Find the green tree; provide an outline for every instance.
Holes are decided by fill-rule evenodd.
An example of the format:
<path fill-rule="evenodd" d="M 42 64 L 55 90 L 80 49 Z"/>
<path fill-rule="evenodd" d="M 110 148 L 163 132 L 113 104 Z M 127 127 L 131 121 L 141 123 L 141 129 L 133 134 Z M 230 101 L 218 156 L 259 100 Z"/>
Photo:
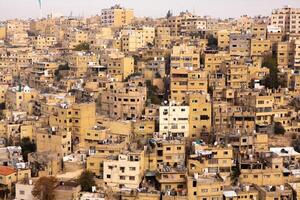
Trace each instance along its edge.
<path fill-rule="evenodd" d="M 78 182 L 81 186 L 82 191 L 86 191 L 90 192 L 92 191 L 92 187 L 96 185 L 94 178 L 94 174 L 90 171 L 83 171 L 78 180 Z"/>
<path fill-rule="evenodd" d="M 32 195 L 38 199 L 43 200 L 51 200 L 55 199 L 55 195 L 54 193 L 55 187 L 56 187 L 58 182 L 56 178 L 54 177 L 42 177 L 38 179 L 34 185 L 34 187 L 32 191 Z"/>
<path fill-rule="evenodd" d="M 64 70 L 70 70 L 69 64 L 67 63 L 59 65 L 58 69 L 59 71 Z"/>
<path fill-rule="evenodd" d="M 170 9 L 169 11 L 168 9 L 168 13 L 167 11 L 166 17 L 167 19 L 173 16 L 173 15 Z"/>
<path fill-rule="evenodd" d="M 217 38 L 216 38 L 211 34 L 207 36 L 208 42 L 208 46 L 211 48 L 216 49 L 218 46 L 218 42 Z"/>
<path fill-rule="evenodd" d="M 279 73 L 278 67 L 277 60 L 276 56 L 270 55 L 265 55 L 263 59 L 262 66 L 265 67 L 269 68 L 269 73 L 265 79 L 265 86 L 270 89 L 276 89 L 278 88 L 280 84 L 278 76 L 278 71 Z"/>
<path fill-rule="evenodd" d="M 82 42 L 84 43 L 81 43 L 76 46 L 75 46 L 74 50 L 77 51 L 89 51 L 90 49 L 90 45 L 86 42 Z"/>
<path fill-rule="evenodd" d="M 36 144 L 32 141 L 31 141 L 29 137 L 25 137 L 21 139 L 20 145 L 22 149 L 22 154 L 25 162 L 29 161 L 28 160 L 28 154 L 36 151 Z"/>
<path fill-rule="evenodd" d="M 277 135 L 284 135 L 286 131 L 285 130 L 281 123 L 279 122 L 275 122 L 274 127 L 274 133 Z"/>
<path fill-rule="evenodd" d="M 236 166 L 232 168 L 230 176 L 232 185 L 237 185 L 238 181 L 239 181 L 239 177 L 241 173 L 238 165 L 236 165 Z"/>
<path fill-rule="evenodd" d="M 147 80 L 146 82 L 147 92 L 147 100 L 149 103 L 156 104 L 160 105 L 161 103 L 161 99 L 157 96 L 159 88 L 157 86 L 153 86 L 151 82 L 152 81 Z"/>
<path fill-rule="evenodd" d="M 62 74 L 61 76 L 60 71 L 66 70 L 70 70 L 69 64 L 67 63 L 59 65 L 58 69 L 56 70 L 55 70 L 54 74 L 56 78 L 57 81 L 60 81 L 62 77 Z"/>
<path fill-rule="evenodd" d="M 300 153 L 300 137 L 298 136 L 299 137 L 295 137 L 297 138 L 292 141 L 292 146 L 294 147 L 295 151 L 296 151 Z"/>

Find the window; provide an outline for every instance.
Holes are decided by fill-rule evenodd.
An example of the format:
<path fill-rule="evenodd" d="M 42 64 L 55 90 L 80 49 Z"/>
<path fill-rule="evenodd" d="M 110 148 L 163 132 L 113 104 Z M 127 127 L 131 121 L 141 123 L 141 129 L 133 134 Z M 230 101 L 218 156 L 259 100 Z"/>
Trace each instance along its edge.
<path fill-rule="evenodd" d="M 21 190 L 19 192 L 20 195 L 24 195 L 25 193 L 25 191 Z"/>
<path fill-rule="evenodd" d="M 111 177 L 111 175 L 109 174 L 107 174 L 107 178 L 110 179 Z"/>
<path fill-rule="evenodd" d="M 193 187 L 196 187 L 197 186 L 197 182 L 195 181 L 193 181 Z"/>
<path fill-rule="evenodd" d="M 207 193 L 208 191 L 208 189 L 201 189 L 202 194 L 203 193 Z"/>
<path fill-rule="evenodd" d="M 135 180 L 135 176 L 129 176 L 129 180 L 133 180 L 131 181 Z"/>
<path fill-rule="evenodd" d="M 125 180 L 125 176 L 120 176 L 120 180 Z"/>
<path fill-rule="evenodd" d="M 130 172 L 131 171 L 135 171 L 136 169 L 136 167 L 129 167 Z"/>

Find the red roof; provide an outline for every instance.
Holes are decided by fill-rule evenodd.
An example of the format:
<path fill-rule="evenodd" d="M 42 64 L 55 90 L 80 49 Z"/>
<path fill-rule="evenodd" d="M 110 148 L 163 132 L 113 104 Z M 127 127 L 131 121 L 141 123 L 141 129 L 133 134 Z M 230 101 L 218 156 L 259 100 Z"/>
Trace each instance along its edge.
<path fill-rule="evenodd" d="M 0 166 L 0 175 L 5 176 L 15 173 L 16 171 L 14 168 L 6 166 Z"/>

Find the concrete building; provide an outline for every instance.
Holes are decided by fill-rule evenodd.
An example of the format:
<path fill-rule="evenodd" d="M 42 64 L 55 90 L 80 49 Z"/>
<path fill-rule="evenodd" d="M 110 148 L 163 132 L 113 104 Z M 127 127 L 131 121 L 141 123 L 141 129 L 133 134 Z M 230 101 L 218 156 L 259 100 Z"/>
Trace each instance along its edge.
<path fill-rule="evenodd" d="M 106 9 L 102 9 L 101 14 L 101 24 L 105 26 L 119 27 L 121 26 L 130 24 L 134 18 L 134 11 L 131 9 L 126 9 L 119 6 L 121 5 L 115 5 L 110 8 Z"/>
<path fill-rule="evenodd" d="M 104 182 L 112 187 L 117 188 L 129 188 L 134 189 L 138 188 L 143 176 L 144 172 L 144 151 L 137 151 L 133 152 L 127 152 L 122 153 L 114 158 L 114 157 L 106 161 L 105 160 L 103 165 L 104 167 Z"/>
<path fill-rule="evenodd" d="M 159 131 L 161 135 L 171 136 L 175 137 L 179 136 L 180 137 L 189 137 L 189 106 L 178 106 L 172 103 L 171 103 L 167 106 L 161 106 L 159 109 Z"/>

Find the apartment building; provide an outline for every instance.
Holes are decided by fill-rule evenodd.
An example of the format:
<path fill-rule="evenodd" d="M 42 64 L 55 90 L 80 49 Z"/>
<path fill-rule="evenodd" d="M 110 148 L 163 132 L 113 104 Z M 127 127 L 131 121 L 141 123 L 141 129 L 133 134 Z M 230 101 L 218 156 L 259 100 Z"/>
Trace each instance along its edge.
<path fill-rule="evenodd" d="M 62 47 L 70 49 L 74 49 L 76 46 L 86 42 L 88 42 L 88 32 L 84 30 L 79 30 L 81 29 L 73 28 L 75 29 L 66 30 L 64 33 L 62 43 Z"/>
<path fill-rule="evenodd" d="M 171 32 L 171 36 L 189 35 L 190 33 L 199 31 L 203 30 L 202 31 L 207 29 L 207 20 L 198 16 L 196 16 L 191 13 L 187 11 L 186 12 L 182 12 L 177 16 L 172 16 L 167 19 L 167 21 L 166 26 L 170 28 Z"/>
<path fill-rule="evenodd" d="M 249 34 L 239 34 L 233 33 L 231 34 L 230 35 L 230 46 L 229 48 L 231 57 L 232 56 L 249 56 L 251 52 L 250 53 L 251 47 L 251 35 Z"/>
<path fill-rule="evenodd" d="M 75 52 L 71 54 L 68 58 L 68 64 L 70 68 L 72 74 L 77 77 L 84 77 L 89 68 L 90 67 L 99 64 L 99 56 L 94 53 L 87 52 L 81 51 L 83 52 Z"/>
<path fill-rule="evenodd" d="M 57 38 L 52 36 L 44 36 L 38 35 L 40 36 L 36 36 L 32 38 L 32 43 L 35 47 L 37 49 L 44 49 L 48 48 L 55 47 L 56 44 L 57 46 Z"/>
<path fill-rule="evenodd" d="M 251 30 L 252 38 L 255 39 L 262 40 L 266 40 L 267 36 L 267 25 L 264 23 L 256 23 L 252 24 Z"/>
<path fill-rule="evenodd" d="M 211 110 L 212 104 L 212 103 L 209 95 L 205 93 L 201 94 L 202 93 L 192 93 L 188 95 L 189 115 L 189 136 L 193 138 L 198 137 L 200 137 L 200 133 L 203 132 L 210 132 L 211 130 L 211 120 L 212 122 L 211 116 L 212 108 Z"/>
<path fill-rule="evenodd" d="M 144 174 L 144 151 L 136 151 L 134 152 L 125 152 L 115 157 L 112 157 L 103 163 L 104 169 L 104 182 L 108 185 L 114 188 L 124 188 L 122 187 L 134 189 L 138 188 Z"/>
<path fill-rule="evenodd" d="M 188 199 L 222 199 L 223 195 L 224 183 L 222 178 L 216 175 L 210 175 L 206 174 L 200 175 L 196 173 L 195 174 L 192 178 L 190 175 L 187 179 L 188 197 Z"/>
<path fill-rule="evenodd" d="M 256 184 L 260 186 L 275 185 L 281 185 L 285 183 L 285 180 L 283 172 L 283 158 L 273 153 L 268 152 L 264 152 L 260 154 L 241 154 L 240 161 L 239 160 L 240 166 L 241 174 L 239 178 L 240 183 L 249 184 Z"/>
<path fill-rule="evenodd" d="M 218 44 L 218 48 L 222 50 L 228 50 L 230 46 L 230 34 L 235 33 L 237 34 L 241 32 L 239 31 L 228 30 L 224 29 L 226 30 L 219 30 L 217 33 Z"/>
<path fill-rule="evenodd" d="M 85 102 L 87 103 L 81 102 L 83 103 L 74 103 L 70 104 L 62 103 L 57 104 L 50 110 L 49 123 L 50 127 L 55 127 L 55 130 L 66 132 L 72 132 L 72 140 L 77 144 L 84 145 L 84 141 L 86 130 L 91 127 L 95 125 L 96 116 L 95 115 L 95 102 Z"/>
<path fill-rule="evenodd" d="M 22 88 L 22 86 L 18 86 L 18 87 L 11 88 L 7 90 L 6 95 L 6 106 L 10 109 L 14 110 L 18 110 L 22 109 L 26 110 L 26 106 L 27 106 L 29 102 L 36 99 L 38 95 L 38 93 L 35 89 L 29 88 L 31 87 L 26 86 Z"/>
<path fill-rule="evenodd" d="M 180 165 L 173 167 L 172 166 L 160 165 L 158 168 L 158 173 L 156 176 L 156 180 L 159 182 L 160 186 L 160 191 L 166 193 L 168 193 L 172 191 L 176 191 L 177 195 L 182 195 L 186 193 L 186 169 L 184 166 Z"/>
<path fill-rule="evenodd" d="M 205 173 L 214 174 L 220 174 L 224 180 L 228 179 L 229 174 L 230 176 L 232 166 L 234 165 L 233 162 L 234 158 L 233 149 L 231 146 L 209 146 L 201 144 L 197 144 L 197 142 L 194 142 L 192 147 L 193 151 L 190 155 L 189 159 L 188 160 L 188 169 L 189 175 L 192 175 L 196 173 L 201 174 Z"/>
<path fill-rule="evenodd" d="M 104 63 L 107 67 L 107 74 L 108 72 L 111 76 L 112 77 L 119 81 L 121 81 L 127 78 L 130 74 L 134 73 L 134 61 L 133 57 L 120 56 L 114 57 L 113 56 L 108 58 L 107 59 Z"/>
<path fill-rule="evenodd" d="M 275 26 L 280 27 L 285 34 L 289 34 L 290 36 L 299 35 L 300 33 L 300 27 L 297 25 L 299 25 L 300 17 L 299 19 L 300 13 L 300 9 L 296 8 L 293 8 L 286 6 L 285 7 L 273 10 L 271 16 L 271 25 Z"/>
<path fill-rule="evenodd" d="M 178 103 L 187 103 L 188 101 L 188 94 L 191 92 L 207 92 L 208 86 L 208 80 L 206 71 L 200 70 L 194 70 L 190 71 L 190 70 L 183 68 L 179 68 L 181 69 L 174 69 L 171 74 L 171 83 L 170 87 L 171 93 L 170 99 Z"/>
<path fill-rule="evenodd" d="M 271 41 L 269 40 L 256 39 L 252 39 L 251 42 L 251 56 L 263 56 L 267 54 L 271 54 L 272 53 L 271 49 L 272 51 Z"/>
<path fill-rule="evenodd" d="M 171 59 L 171 75 L 174 69 L 183 68 L 191 70 L 200 68 L 200 53 L 195 46 L 179 45 L 181 46 L 174 46 L 172 50 Z"/>
<path fill-rule="evenodd" d="M 147 27 L 145 26 L 141 28 L 133 28 L 123 29 L 120 34 L 121 36 L 121 48 L 123 52 L 134 52 L 140 48 L 142 48 L 154 44 L 155 32 L 155 31 L 154 27 Z"/>
<path fill-rule="evenodd" d="M 284 67 L 284 68 L 295 65 L 294 64 L 295 58 L 295 43 L 292 41 L 288 42 L 280 42 L 278 43 L 277 52 L 277 58 L 278 66 Z"/>
<path fill-rule="evenodd" d="M 295 43 L 295 53 L 294 60 L 295 58 L 294 62 L 294 66 L 298 68 L 299 66 L 300 68 L 300 40 L 296 40 Z"/>
<path fill-rule="evenodd" d="M 247 65 L 242 62 L 238 60 L 235 60 L 222 66 L 221 70 L 226 76 L 226 85 L 230 88 L 235 89 L 248 88 L 249 86 L 250 81 L 248 75 L 248 69 Z"/>
<path fill-rule="evenodd" d="M 100 108 L 101 112 L 106 114 L 112 118 L 118 119 L 122 119 L 133 118 L 131 119 L 139 118 L 142 116 L 147 96 L 147 92 L 146 88 L 142 83 L 141 85 L 137 84 L 117 82 L 112 82 L 107 84 L 106 88 L 101 95 L 100 100 L 101 98 L 101 103 Z"/>
<path fill-rule="evenodd" d="M 169 47 L 171 43 L 171 29 L 168 27 L 156 27 L 155 30 L 155 34 L 154 43 L 156 48 L 161 48 L 166 49 L 164 48 L 169 48 Z"/>
<path fill-rule="evenodd" d="M 101 14 L 101 24 L 105 26 L 119 27 L 122 26 L 130 24 L 134 18 L 134 11 L 131 9 L 122 8 L 120 5 L 116 5 L 106 9 L 102 9 Z"/>
<path fill-rule="evenodd" d="M 230 54 L 228 53 L 219 52 L 217 53 L 206 53 L 205 56 L 205 60 L 204 69 L 211 73 L 212 74 L 213 74 L 220 71 L 221 69 L 222 64 L 226 61 L 230 61 Z"/>
<path fill-rule="evenodd" d="M 49 130 L 45 129 L 36 130 L 36 136 L 37 152 L 46 152 L 57 153 L 58 156 L 63 157 L 67 156 L 67 155 L 71 154 L 71 144 L 72 140 L 71 136 L 71 132 L 62 132 L 53 130 L 52 131 L 50 127 Z"/>
<path fill-rule="evenodd" d="M 250 96 L 249 102 L 251 107 L 255 110 L 256 122 L 257 125 L 262 126 L 270 125 L 272 123 L 272 119 L 273 113 L 272 114 L 274 102 L 274 97 L 272 96 L 266 96 L 252 95 L 254 96 Z"/>
<path fill-rule="evenodd" d="M 170 105 L 162 106 L 159 109 L 159 133 L 162 135 L 177 137 L 189 137 L 189 106 L 182 106 L 171 103 L 168 104 Z"/>
<path fill-rule="evenodd" d="M 46 86 L 49 84 L 53 83 L 55 76 L 55 70 L 59 69 L 58 68 L 58 63 L 54 62 L 34 62 L 32 68 L 32 70 L 30 70 L 30 76 L 28 77 L 29 81 L 29 86 L 33 87 L 34 88 L 41 88 Z"/>

